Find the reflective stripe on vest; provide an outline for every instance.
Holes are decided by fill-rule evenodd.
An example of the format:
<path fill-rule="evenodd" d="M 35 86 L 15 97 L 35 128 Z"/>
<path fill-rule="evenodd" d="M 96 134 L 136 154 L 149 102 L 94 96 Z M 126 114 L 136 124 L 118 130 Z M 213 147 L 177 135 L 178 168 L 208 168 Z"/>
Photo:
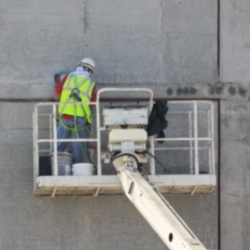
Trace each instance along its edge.
<path fill-rule="evenodd" d="M 95 84 L 94 82 L 91 82 L 91 80 L 82 76 L 71 74 L 67 77 L 67 79 L 63 87 L 60 99 L 60 102 L 58 112 L 59 110 L 59 115 L 66 114 L 74 116 L 83 117 L 87 120 L 88 123 L 91 123 L 91 111 L 89 105 L 90 104 L 73 104 L 71 103 L 78 102 L 76 99 L 71 96 L 72 92 L 73 89 L 77 89 L 79 91 L 78 94 L 80 98 L 83 103 L 89 103 L 91 99 L 92 94 Z"/>

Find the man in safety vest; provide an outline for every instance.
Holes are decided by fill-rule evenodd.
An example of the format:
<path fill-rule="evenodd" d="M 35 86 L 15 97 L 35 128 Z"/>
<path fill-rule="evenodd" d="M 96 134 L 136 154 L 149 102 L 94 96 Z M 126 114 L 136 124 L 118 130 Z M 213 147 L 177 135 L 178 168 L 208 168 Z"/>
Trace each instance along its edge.
<path fill-rule="evenodd" d="M 79 66 L 76 70 L 63 78 L 55 87 L 54 96 L 55 100 L 61 100 L 58 108 L 59 118 L 59 123 L 57 129 L 57 139 L 65 139 L 70 137 L 78 139 L 83 138 L 83 139 L 87 138 L 87 133 L 86 129 L 87 125 L 92 123 L 91 118 L 91 108 L 88 102 L 95 102 L 97 93 L 96 87 L 95 83 L 91 81 L 90 76 L 94 71 L 95 67 L 94 61 L 90 58 L 84 58 L 81 62 Z M 78 163 L 85 162 L 89 161 L 87 151 L 87 142 L 72 142 L 73 163 Z M 57 142 L 57 151 L 65 151 L 68 142 Z M 80 105 L 75 103 L 82 102 Z"/>

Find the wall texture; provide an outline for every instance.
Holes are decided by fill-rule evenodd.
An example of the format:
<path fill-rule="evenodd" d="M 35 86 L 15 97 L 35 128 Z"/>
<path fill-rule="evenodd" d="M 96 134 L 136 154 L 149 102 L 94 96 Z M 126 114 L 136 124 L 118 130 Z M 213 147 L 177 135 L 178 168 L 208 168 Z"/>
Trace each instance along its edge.
<path fill-rule="evenodd" d="M 0 138 L 1 142 L 0 151 L 1 158 L 0 171 L 0 250 L 42 250 L 46 249 L 59 250 L 101 249 L 105 250 L 146 249 L 153 249 L 162 250 L 167 248 L 125 196 L 107 197 L 43 197 L 39 198 L 33 196 L 32 116 L 34 102 L 9 102 L 5 101 L 0 103 L 0 119 L 2 120 Z M 218 209 L 217 200 L 217 190 L 211 195 L 183 196 L 171 196 L 167 197 L 171 204 L 205 245 L 217 250 L 217 236 L 218 228 L 217 213 Z"/>
<path fill-rule="evenodd" d="M 217 203 L 217 190 L 210 196 L 168 197 L 169 201 L 208 248 L 218 250 L 218 239 L 221 243 L 221 250 L 232 249 L 247 249 L 250 243 L 248 237 L 250 229 L 249 204 L 249 103 L 249 42 L 250 32 L 248 28 L 250 3 L 246 0 L 220 0 L 220 34 L 217 34 L 218 22 L 218 2 L 214 0 L 158 0 L 154 1 L 144 0 L 94 0 L 52 0 L 34 1 L 0 0 L 0 117 L 1 121 L 0 170 L 0 250 L 19 250 L 48 249 L 55 250 L 86 249 L 90 250 L 103 249 L 165 249 L 164 245 L 125 197 L 100 197 L 94 198 L 84 197 L 36 198 L 32 196 L 33 179 L 32 174 L 32 113 L 34 102 L 44 99 L 49 100 L 53 95 L 53 75 L 60 70 L 71 71 L 84 56 L 92 57 L 96 62 L 96 72 L 93 77 L 99 88 L 106 86 L 132 86 L 152 87 L 157 97 L 176 98 L 215 98 L 221 100 L 221 177 L 220 204 Z M 220 70 L 216 67 L 219 52 Z M 221 224 L 219 237 L 218 220 Z"/>
<path fill-rule="evenodd" d="M 13 97 L 20 98 L 47 98 L 52 96 L 53 75 L 60 70 L 72 71 L 82 58 L 88 56 L 93 58 L 96 62 L 96 71 L 94 78 L 97 83 L 145 84 L 202 83 L 214 83 L 218 80 L 216 63 L 217 57 L 216 29 L 217 21 L 217 5 L 216 0 L 203 0 L 198 2 L 194 0 L 183 1 L 163 0 L 152 1 L 146 0 L 130 1 L 102 0 L 91 1 L 85 0 L 52 0 L 38 1 L 26 0 L 19 2 L 15 0 L 0 0 L 0 32 L 1 38 L 0 49 L 1 53 L 0 64 L 1 83 L 4 87 L 0 97 L 5 98 Z"/>
<path fill-rule="evenodd" d="M 248 25 L 250 21 L 249 10 L 250 12 L 250 5 L 249 1 L 245 0 L 232 0 L 228 1 L 221 1 L 221 67 L 221 81 L 226 82 L 249 83 L 250 75 L 249 67 L 250 61 L 250 32 L 248 28 Z"/>

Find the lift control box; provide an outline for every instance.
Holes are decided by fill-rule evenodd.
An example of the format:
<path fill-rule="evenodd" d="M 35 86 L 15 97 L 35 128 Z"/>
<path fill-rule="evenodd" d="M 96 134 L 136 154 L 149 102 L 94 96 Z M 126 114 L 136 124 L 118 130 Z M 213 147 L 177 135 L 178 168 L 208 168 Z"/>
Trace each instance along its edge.
<path fill-rule="evenodd" d="M 137 109 L 135 108 L 121 108 L 117 109 L 104 109 L 102 115 L 103 113 L 103 119 L 105 128 L 107 129 L 111 129 L 119 127 L 130 128 L 146 127 L 148 123 L 148 109 L 144 108 Z"/>

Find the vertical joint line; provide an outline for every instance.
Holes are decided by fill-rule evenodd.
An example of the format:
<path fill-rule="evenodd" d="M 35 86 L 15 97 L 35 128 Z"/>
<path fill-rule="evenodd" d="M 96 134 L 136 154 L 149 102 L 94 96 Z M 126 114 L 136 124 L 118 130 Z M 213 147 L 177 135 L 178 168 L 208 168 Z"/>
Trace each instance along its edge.
<path fill-rule="evenodd" d="M 218 76 L 220 80 L 220 0 L 217 0 L 217 66 Z"/>

